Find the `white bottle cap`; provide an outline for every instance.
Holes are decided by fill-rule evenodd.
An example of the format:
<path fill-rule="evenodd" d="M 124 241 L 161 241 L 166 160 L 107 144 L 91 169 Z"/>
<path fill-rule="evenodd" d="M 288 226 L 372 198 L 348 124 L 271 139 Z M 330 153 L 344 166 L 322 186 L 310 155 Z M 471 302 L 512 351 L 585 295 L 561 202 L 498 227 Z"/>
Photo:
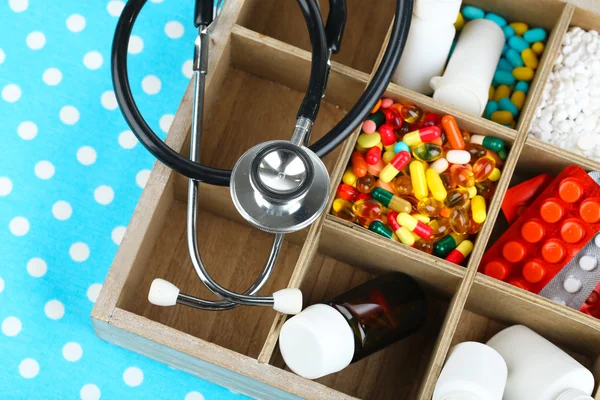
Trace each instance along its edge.
<path fill-rule="evenodd" d="M 433 77 L 429 83 L 434 90 L 433 98 L 443 103 L 454 106 L 464 112 L 474 116 L 481 116 L 486 106 L 489 96 L 489 87 L 474 78 L 467 75 L 453 75 L 450 80 L 443 77 Z"/>
<path fill-rule="evenodd" d="M 279 338 L 279 347 L 284 360 L 288 367 L 295 373 L 305 378 L 316 379 L 326 375 L 340 371 L 350 364 L 354 355 L 355 344 L 353 331 L 344 317 L 332 307 L 324 304 L 316 304 L 307 308 L 297 315 L 286 321 L 281 330 Z"/>
<path fill-rule="evenodd" d="M 577 389 L 569 389 L 561 394 L 556 400 L 595 400 L 591 396 L 584 392 Z"/>
<path fill-rule="evenodd" d="M 413 14 L 418 17 L 423 19 L 436 20 L 440 23 L 447 23 L 454 24 L 457 18 L 463 0 L 416 0 L 414 6 Z"/>

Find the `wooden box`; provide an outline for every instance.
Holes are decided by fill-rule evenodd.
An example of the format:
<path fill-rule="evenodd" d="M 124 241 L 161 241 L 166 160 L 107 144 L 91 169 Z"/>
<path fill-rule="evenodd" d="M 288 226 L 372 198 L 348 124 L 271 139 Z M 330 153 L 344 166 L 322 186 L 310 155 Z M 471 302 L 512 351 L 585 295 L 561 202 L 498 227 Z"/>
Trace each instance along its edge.
<path fill-rule="evenodd" d="M 591 170 L 600 170 L 600 164 L 528 137 L 527 133 L 567 28 L 573 24 L 586 29 L 600 29 L 600 16 L 578 7 L 600 9 L 598 0 L 576 5 L 556 0 L 466 0 L 484 9 L 552 31 L 517 127 L 513 130 L 473 116 L 391 83 L 385 96 L 413 102 L 429 111 L 454 114 L 464 130 L 503 138 L 512 146 L 496 194 L 489 207 L 489 214 L 466 267 L 458 266 L 381 237 L 326 213 L 310 228 L 287 237 L 274 275 L 261 293 L 269 293 L 286 286 L 302 288 L 307 305 L 344 291 L 384 271 L 403 271 L 420 281 L 433 305 L 427 325 L 421 332 L 333 375 L 312 382 L 287 371 L 276 346 L 284 317 L 269 309 L 245 306 L 227 312 L 208 312 L 180 306 L 162 308 L 151 305 L 146 299 L 151 280 L 160 277 L 173 282 L 186 293 L 213 299 L 195 275 L 188 254 L 185 237 L 185 221 L 187 180 L 156 163 L 92 313 L 93 326 L 101 338 L 250 396 L 262 399 L 430 399 L 449 347 L 464 340 L 485 340 L 504 327 L 522 322 L 564 348 L 590 369 L 600 351 L 600 321 L 476 272 L 485 248 L 507 228 L 496 222 L 504 193 L 509 185 L 542 172 L 557 173 L 570 163 Z M 227 0 L 211 42 L 202 161 L 212 166 L 229 169 L 245 150 L 264 140 L 290 138 L 297 110 L 308 80 L 310 68 L 309 42 L 302 16 L 294 0 Z M 348 0 L 349 17 L 342 50 L 334 59 L 327 93 L 313 131 L 313 141 L 331 129 L 361 95 L 386 45 L 395 5 L 393 0 Z M 200 185 L 201 208 L 198 231 L 202 256 L 218 282 L 236 291 L 244 291 L 259 273 L 270 247 L 271 237 L 248 226 L 235 211 L 226 188 Z M 192 92 L 189 86 L 168 136 L 168 145 L 188 155 Z M 325 159 L 331 178 L 333 194 L 346 165 L 359 131 Z M 327 1 L 322 1 L 323 13 L 327 13 Z"/>

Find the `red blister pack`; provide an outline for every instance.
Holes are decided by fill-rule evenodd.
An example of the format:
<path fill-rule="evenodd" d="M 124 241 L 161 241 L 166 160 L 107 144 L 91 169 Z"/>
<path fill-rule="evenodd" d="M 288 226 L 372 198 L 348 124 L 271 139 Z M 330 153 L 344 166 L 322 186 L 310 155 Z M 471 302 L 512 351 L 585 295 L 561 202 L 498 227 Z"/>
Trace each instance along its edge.
<path fill-rule="evenodd" d="M 584 313 L 592 316 L 596 318 L 600 319 L 600 282 L 591 293 L 588 297 L 584 304 L 581 306 L 580 311 Z"/>
<path fill-rule="evenodd" d="M 569 166 L 562 171 L 486 253 L 479 267 L 479 271 L 537 294 L 593 237 L 600 229 L 600 187 L 581 167 Z"/>
<path fill-rule="evenodd" d="M 504 198 L 502 205 L 502 210 L 509 224 L 512 224 L 530 205 L 537 197 L 550 183 L 554 178 L 554 176 L 547 174 L 542 174 L 508 189 Z"/>

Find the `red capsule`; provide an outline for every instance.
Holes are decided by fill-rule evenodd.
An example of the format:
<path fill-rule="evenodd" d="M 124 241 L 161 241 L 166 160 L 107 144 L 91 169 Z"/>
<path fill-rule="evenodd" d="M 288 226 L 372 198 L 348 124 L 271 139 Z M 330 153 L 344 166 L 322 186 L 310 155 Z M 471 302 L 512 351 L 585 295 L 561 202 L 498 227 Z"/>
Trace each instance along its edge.
<path fill-rule="evenodd" d="M 399 111 L 396 109 L 392 107 L 389 108 L 384 110 L 383 111 L 383 112 L 386 118 L 386 123 L 390 125 L 395 129 L 397 129 L 401 127 L 402 126 L 404 122 Z"/>
<path fill-rule="evenodd" d="M 358 195 L 358 191 L 355 187 L 343 183 L 338 186 L 337 191 L 337 196 L 343 199 L 350 201 L 354 201 L 357 195 Z"/>
<path fill-rule="evenodd" d="M 378 133 L 379 133 L 381 138 L 381 142 L 383 146 L 387 146 L 394 145 L 396 142 L 396 138 L 395 134 L 394 127 L 388 124 L 383 124 L 383 125 L 379 127 Z"/>
<path fill-rule="evenodd" d="M 381 159 L 381 150 L 379 147 L 375 146 L 368 150 L 365 156 L 365 159 L 368 164 L 373 165 L 377 165 Z"/>

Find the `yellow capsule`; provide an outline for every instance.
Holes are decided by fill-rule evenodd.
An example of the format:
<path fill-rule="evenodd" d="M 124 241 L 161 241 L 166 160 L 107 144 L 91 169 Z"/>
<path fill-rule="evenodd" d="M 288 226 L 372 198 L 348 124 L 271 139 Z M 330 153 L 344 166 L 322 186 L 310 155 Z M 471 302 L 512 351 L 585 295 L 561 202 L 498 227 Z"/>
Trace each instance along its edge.
<path fill-rule="evenodd" d="M 518 110 L 521 110 L 524 104 L 526 99 L 526 94 L 521 91 L 517 91 L 512 94 L 511 98 L 511 102 L 516 106 Z"/>
<path fill-rule="evenodd" d="M 364 148 L 357 142 L 355 146 L 355 150 L 363 153 L 367 151 L 369 149 Z"/>
<path fill-rule="evenodd" d="M 535 73 L 533 69 L 529 67 L 518 67 L 513 70 L 513 76 L 518 80 L 526 81 L 530 81 L 534 78 Z"/>
<path fill-rule="evenodd" d="M 413 232 L 411 232 L 415 241 L 415 242 L 422 239 L 421 237 Z"/>
<path fill-rule="evenodd" d="M 497 111 L 493 113 L 492 112 L 491 119 L 492 121 L 505 125 L 509 124 L 514 123 L 514 117 L 512 113 L 508 111 Z"/>
<path fill-rule="evenodd" d="M 412 185 L 414 194 L 416 198 L 420 200 L 428 196 L 429 192 L 425 173 L 425 169 L 423 165 L 420 161 L 416 160 L 411 162 L 409 167 L 411 178 Z"/>
<path fill-rule="evenodd" d="M 427 224 L 429 223 L 431 219 L 427 215 L 419 214 L 413 214 L 415 215 L 411 215 L 419 221 L 424 223 Z"/>
<path fill-rule="evenodd" d="M 531 47 L 534 53 L 538 54 L 536 55 L 541 55 L 544 51 L 545 47 L 544 43 L 540 42 L 535 42 Z"/>
<path fill-rule="evenodd" d="M 381 143 L 381 138 L 378 132 L 375 132 L 371 134 L 362 134 L 358 136 L 357 142 L 361 147 L 367 149 L 376 146 L 380 143 Z"/>
<path fill-rule="evenodd" d="M 460 30 L 464 27 L 465 23 L 464 17 L 463 17 L 462 13 L 459 12 L 457 16 L 457 18 L 454 24 L 454 26 L 456 30 Z"/>
<path fill-rule="evenodd" d="M 493 98 L 494 101 L 499 101 L 503 98 L 507 98 L 510 96 L 511 92 L 511 88 L 505 85 L 499 85 L 496 89 L 495 94 Z"/>
<path fill-rule="evenodd" d="M 477 195 L 477 188 L 474 186 L 473 186 L 466 188 L 469 194 L 469 198 L 472 199 Z"/>
<path fill-rule="evenodd" d="M 514 22 L 508 25 L 514 29 L 516 35 L 521 36 L 523 36 L 527 31 L 529 28 L 529 27 L 526 23 L 520 22 Z"/>
<path fill-rule="evenodd" d="M 393 232 L 392 235 L 392 240 L 397 241 L 395 242 L 400 242 L 400 240 L 395 232 Z"/>
<path fill-rule="evenodd" d="M 489 99 L 493 99 L 494 98 L 495 90 L 494 86 L 492 85 L 490 85 L 488 96 Z"/>
<path fill-rule="evenodd" d="M 473 221 L 477 223 L 481 224 L 485 221 L 487 216 L 486 209 L 486 201 L 482 196 L 478 195 L 471 200 L 471 208 Z"/>
<path fill-rule="evenodd" d="M 415 238 L 412 232 L 407 229 L 403 227 L 401 227 L 394 233 L 396 233 L 401 243 L 406 244 L 404 245 L 412 246 L 415 242 Z"/>
<path fill-rule="evenodd" d="M 384 162 L 384 163 L 388 164 L 395 156 L 396 155 L 394 151 L 393 150 L 391 151 L 387 151 L 383 154 L 382 159 Z"/>
<path fill-rule="evenodd" d="M 533 69 L 537 69 L 538 65 L 539 65 L 539 61 L 537 56 L 533 50 L 529 48 L 526 49 L 521 52 L 521 56 L 526 67 L 532 68 Z"/>
<path fill-rule="evenodd" d="M 494 169 L 488 178 L 490 181 L 494 182 L 498 181 L 501 177 L 501 173 L 500 169 L 496 168 L 494 168 Z"/>
<path fill-rule="evenodd" d="M 415 130 L 417 131 L 410 132 L 404 135 L 402 141 L 410 147 L 414 147 L 422 143 L 423 143 L 420 136 L 419 130 Z"/>
<path fill-rule="evenodd" d="M 348 168 L 345 172 L 342 178 L 343 183 L 347 184 L 351 186 L 355 186 L 357 180 L 357 176 L 354 173 L 351 168 Z"/>
<path fill-rule="evenodd" d="M 457 246 L 455 250 L 459 252 L 465 257 L 467 257 L 472 252 L 474 245 L 470 240 L 464 240 Z"/>
<path fill-rule="evenodd" d="M 435 169 L 429 167 L 426 171 L 426 175 L 427 185 L 432 194 L 435 199 L 439 201 L 443 201 L 447 196 L 447 192 L 441 179 L 440 176 Z"/>

